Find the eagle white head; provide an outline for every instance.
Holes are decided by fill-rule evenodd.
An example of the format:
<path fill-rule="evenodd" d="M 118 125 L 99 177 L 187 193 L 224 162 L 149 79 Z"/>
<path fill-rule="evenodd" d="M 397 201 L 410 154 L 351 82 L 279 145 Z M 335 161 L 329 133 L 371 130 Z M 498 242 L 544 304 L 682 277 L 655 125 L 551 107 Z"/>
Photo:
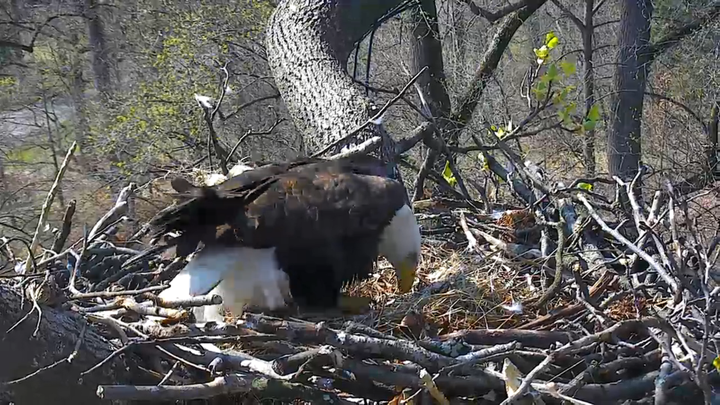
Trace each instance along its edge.
<path fill-rule="evenodd" d="M 395 269 L 399 290 L 402 294 L 410 291 L 414 282 L 421 255 L 421 236 L 420 229 L 412 209 L 406 203 L 398 210 L 388 226 L 384 230 L 381 236 L 378 253 L 389 261 Z"/>

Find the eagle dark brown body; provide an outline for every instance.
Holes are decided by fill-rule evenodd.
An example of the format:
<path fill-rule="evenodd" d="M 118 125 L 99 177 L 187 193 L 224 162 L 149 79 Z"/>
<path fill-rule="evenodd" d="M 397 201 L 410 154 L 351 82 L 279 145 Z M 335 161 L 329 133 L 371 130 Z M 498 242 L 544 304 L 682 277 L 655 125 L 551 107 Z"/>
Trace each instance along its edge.
<path fill-rule="evenodd" d="M 201 246 L 205 250 L 241 248 L 273 249 L 277 267 L 287 275 L 293 299 L 302 306 L 325 308 L 335 306 L 343 283 L 368 277 L 382 246 L 389 246 L 385 250 L 403 247 L 396 261 L 413 273 L 419 256 L 419 231 L 413 217 L 409 219 L 406 192 L 400 183 L 384 176 L 386 167 L 377 159 L 363 156 L 334 160 L 310 159 L 264 166 L 250 170 L 213 187 L 197 187 L 183 180 L 176 180 L 172 182 L 182 202 L 160 212 L 148 225 L 153 238 L 175 232 L 180 235 L 167 240 L 168 245 L 176 245 L 176 253 L 181 256 L 189 255 Z M 397 236 L 399 229 L 406 229 L 405 242 L 383 237 L 385 229 L 395 229 L 393 236 Z M 404 212 L 403 228 L 398 225 L 387 227 L 391 222 L 400 224 L 395 218 L 398 212 Z"/>

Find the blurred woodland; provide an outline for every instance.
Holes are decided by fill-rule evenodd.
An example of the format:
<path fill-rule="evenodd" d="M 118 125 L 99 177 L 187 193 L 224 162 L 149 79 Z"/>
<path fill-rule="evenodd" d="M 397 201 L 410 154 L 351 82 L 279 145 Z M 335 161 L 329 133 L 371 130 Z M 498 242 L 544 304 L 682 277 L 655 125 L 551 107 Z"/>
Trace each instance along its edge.
<path fill-rule="evenodd" d="M 507 143 L 521 157 L 532 159 L 554 182 L 609 173 L 609 162 L 632 175 L 639 160 L 651 170 L 645 181 L 651 189 L 667 178 L 679 184 L 689 180 L 697 190 L 708 182 L 705 176 L 717 155 L 717 105 L 720 98 L 720 36 L 717 1 L 656 1 L 649 21 L 639 21 L 617 1 L 543 2 L 493 55 L 489 55 L 504 17 L 524 1 L 422 1 L 422 14 L 413 2 L 401 2 L 406 11 L 389 15 L 358 40 L 345 67 L 376 105 L 382 106 L 428 62 L 431 75 L 437 75 L 439 90 L 426 71 L 419 81 L 430 110 L 423 112 L 418 91 L 411 89 L 385 113 L 382 120 L 388 134 L 398 140 L 409 136 L 430 112 L 440 121 L 453 120 L 453 129 L 439 121 L 470 194 L 477 195 L 479 186 L 492 199 L 508 199 L 507 185 L 487 168 L 486 153 L 507 167 L 504 157 L 490 147 L 481 154 L 472 136 L 489 146 L 494 142 L 493 126 L 506 133 L 522 126 Z M 275 5 L 272 1 L 203 2 L 135 1 L 35 1 L 7 0 L 2 3 L 0 71 L 0 101 L 0 224 L 4 235 L 31 237 L 39 216 L 38 208 L 55 177 L 63 157 L 73 140 L 80 145 L 60 189 L 44 240 L 52 240 L 52 229 L 59 228 L 64 207 L 75 199 L 78 218 L 98 218 L 128 180 L 138 183 L 141 190 L 151 189 L 151 179 L 218 163 L 218 156 L 208 156 L 210 130 L 195 95 L 223 100 L 212 121 L 214 135 L 223 150 L 233 152 L 227 161 L 263 162 L 309 155 L 326 145 L 323 133 L 298 132 L 270 72 L 264 36 L 267 20 Z M 429 150 L 421 145 L 404 154 L 403 177 L 414 199 L 430 195 L 431 184 L 416 181 L 417 173 L 408 167 L 422 167 Z M 642 76 L 618 67 L 623 34 L 642 52 Z M 542 108 L 542 87 L 551 78 L 559 99 Z M 542 50 L 549 32 L 557 38 L 541 66 L 534 50 Z M 153 211 L 153 190 L 147 190 L 139 206 Z M 463 105 L 473 88 L 482 93 L 471 108 Z M 442 173 L 444 160 L 439 158 L 434 171 Z M 618 84 L 632 88 L 629 96 Z"/>
<path fill-rule="evenodd" d="M 638 260 L 637 246 L 654 245 L 647 258 L 662 259 L 661 278 L 670 284 L 667 300 L 683 296 L 674 281 L 674 266 L 694 253 L 708 270 L 696 277 L 702 285 L 683 302 L 710 301 L 710 268 L 716 268 L 720 216 L 718 123 L 720 114 L 720 2 L 716 0 L 391 0 L 306 1 L 296 0 L 178 1 L 158 0 L 0 0 L 0 232 L 4 257 L 26 258 L 28 246 L 43 264 L 61 256 L 65 241 L 77 244 L 102 217 L 125 197 L 124 227 L 115 227 L 111 240 L 119 247 L 159 210 L 170 204 L 168 179 L 181 174 L 206 182 L 208 172 L 226 174 L 237 162 L 254 166 L 306 156 L 366 151 L 390 161 L 391 172 L 403 181 L 418 212 L 439 200 L 471 209 L 475 219 L 439 211 L 421 215 L 429 250 L 450 245 L 468 250 L 487 243 L 510 254 L 519 239 L 499 236 L 480 224 L 494 214 L 513 207 L 535 214 L 538 227 L 545 226 L 533 260 L 562 259 L 562 226 L 574 227 L 543 211 L 548 203 L 564 213 L 562 192 L 578 191 L 613 215 L 604 229 L 628 249 L 611 258 L 624 265 Z M 664 238 L 646 236 L 681 199 L 686 235 L 678 237 L 673 213 Z M 692 363 L 694 383 L 708 404 L 711 396 L 699 364 Z M 587 220 L 594 212 L 585 197 L 573 201 Z M 443 333 L 477 326 L 476 318 L 461 325 L 445 322 Z M 697 358 L 705 358 L 709 327 L 707 312 L 702 353 L 694 348 Z M 4 273 L 31 264 L 8 259 Z M 441 267 L 444 260 L 428 257 L 425 261 Z M 132 182 L 132 199 L 122 194 Z M 443 239 L 447 233 L 457 234 L 452 243 Z"/>

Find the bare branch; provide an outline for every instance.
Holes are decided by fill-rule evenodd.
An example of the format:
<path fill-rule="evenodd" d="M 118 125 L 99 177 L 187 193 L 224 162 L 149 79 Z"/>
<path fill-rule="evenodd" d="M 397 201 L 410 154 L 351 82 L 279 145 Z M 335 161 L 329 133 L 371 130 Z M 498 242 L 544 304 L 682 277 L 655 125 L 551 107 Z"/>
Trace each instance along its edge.
<path fill-rule="evenodd" d="M 494 12 L 489 11 L 476 5 L 472 0 L 461 0 L 469 6 L 470 10 L 473 14 L 481 16 L 491 23 L 496 21 L 521 8 L 526 6 L 529 2 L 528 0 L 523 1 L 519 1 L 515 3 L 508 4 L 498 10 Z"/>

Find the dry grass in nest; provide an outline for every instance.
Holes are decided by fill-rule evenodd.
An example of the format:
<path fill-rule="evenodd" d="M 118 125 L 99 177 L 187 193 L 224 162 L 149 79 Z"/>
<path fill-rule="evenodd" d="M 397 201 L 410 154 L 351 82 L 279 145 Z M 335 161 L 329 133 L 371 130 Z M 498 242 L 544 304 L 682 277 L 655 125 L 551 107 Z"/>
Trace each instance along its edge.
<path fill-rule="evenodd" d="M 631 294 L 627 294 L 613 303 L 608 308 L 608 313 L 611 318 L 617 321 L 635 319 L 638 313 L 641 315 L 647 315 L 647 303 L 645 298 L 641 296 L 636 298 Z"/>
<path fill-rule="evenodd" d="M 401 320 L 408 314 L 423 314 L 424 323 L 439 334 L 447 333 L 463 329 L 512 327 L 535 317 L 535 314 L 515 314 L 508 309 L 514 302 L 521 302 L 537 293 L 530 291 L 524 278 L 517 275 L 517 270 L 490 260 L 484 260 L 477 255 L 445 250 L 435 247 L 423 246 L 421 266 L 418 271 L 419 280 L 412 293 L 397 295 L 394 271 L 388 263 L 380 262 L 380 269 L 368 280 L 352 284 L 347 291 L 350 295 L 370 297 L 376 304 L 376 309 L 370 314 L 354 318 L 360 322 L 384 332 L 397 334 Z"/>

